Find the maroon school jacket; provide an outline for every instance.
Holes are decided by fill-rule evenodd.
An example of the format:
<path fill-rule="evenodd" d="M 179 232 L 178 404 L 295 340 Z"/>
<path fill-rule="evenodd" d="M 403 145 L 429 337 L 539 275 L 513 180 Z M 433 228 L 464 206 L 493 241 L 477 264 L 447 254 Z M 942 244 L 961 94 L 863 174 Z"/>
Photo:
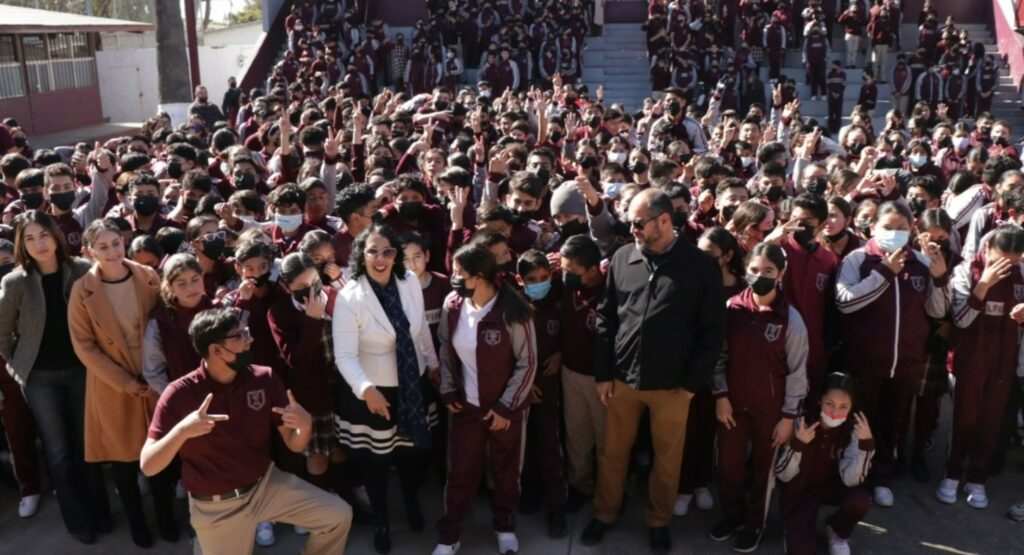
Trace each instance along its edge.
<path fill-rule="evenodd" d="M 598 304 L 604 296 L 605 282 L 604 277 L 596 288 L 573 291 L 564 286 L 560 310 L 563 347 L 562 363 L 567 368 L 575 372 L 589 376 L 594 376 L 594 345 L 596 330 Z M 602 271 L 602 276 L 607 272 Z"/>
<path fill-rule="evenodd" d="M 424 303 L 425 318 L 429 326 L 432 339 L 435 347 L 435 351 L 439 349 L 439 344 L 437 334 L 443 308 L 444 300 L 451 290 L 450 280 L 448 276 L 435 272 L 430 272 L 431 276 L 430 283 L 422 290 Z"/>
<path fill-rule="evenodd" d="M 992 378 L 1008 382 L 1014 377 L 1018 361 L 1019 342 L 1018 335 L 1020 327 L 1009 315 L 1013 307 L 1024 301 L 1024 281 L 1022 277 L 1020 264 L 1012 266 L 1010 275 L 992 286 L 982 301 L 972 292 L 980 279 L 985 267 L 984 250 L 972 260 L 963 262 L 955 268 L 952 281 L 954 298 L 953 319 L 956 329 L 953 340 L 953 371 L 958 379 L 975 378 L 979 379 Z"/>
<path fill-rule="evenodd" d="M 314 416 L 329 415 L 333 409 L 333 384 L 338 378 L 339 373 L 330 354 L 330 345 L 325 344 L 330 336 L 330 321 L 326 319 L 314 319 L 306 316 L 305 312 L 295 307 L 291 295 L 281 294 L 268 312 L 268 321 L 275 344 L 279 350 L 284 370 L 282 377 L 285 384 L 294 394 L 298 402 Z M 328 299 L 325 315 L 332 315 L 337 292 L 332 287 L 324 286 Z"/>
<path fill-rule="evenodd" d="M 783 291 L 787 299 L 800 313 L 807 328 L 809 347 L 807 370 L 812 383 L 820 383 L 816 380 L 824 377 L 828 369 L 828 355 L 825 345 L 825 315 L 828 310 L 828 306 L 834 302 L 834 291 L 836 274 L 839 266 L 839 258 L 824 245 L 819 245 L 813 253 L 800 246 L 790 235 L 782 245 L 787 255 L 787 270 L 783 277 Z"/>
<path fill-rule="evenodd" d="M 204 296 L 198 305 L 191 309 L 180 307 L 176 303 L 168 305 L 161 303 L 152 310 L 150 318 L 156 322 L 158 328 L 167 366 L 166 371 L 169 382 L 173 382 L 196 369 L 199 365 L 201 358 L 193 346 L 191 338 L 188 332 L 188 328 L 197 313 L 215 307 L 209 297 Z"/>

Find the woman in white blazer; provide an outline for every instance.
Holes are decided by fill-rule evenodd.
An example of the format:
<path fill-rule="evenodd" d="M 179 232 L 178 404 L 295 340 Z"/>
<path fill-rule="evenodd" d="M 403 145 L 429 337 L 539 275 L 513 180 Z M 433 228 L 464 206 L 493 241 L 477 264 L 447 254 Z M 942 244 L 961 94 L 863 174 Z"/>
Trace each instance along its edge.
<path fill-rule="evenodd" d="M 349 453 L 362 462 L 365 483 L 375 518 L 375 548 L 382 554 L 390 550 L 387 485 L 390 465 L 395 464 L 398 468 L 406 515 L 412 529 L 417 532 L 425 526 L 417 496 L 431 443 L 430 427 L 437 423 L 436 410 L 427 404 L 429 383 L 426 372 L 437 369 L 439 364 L 426 320 L 421 286 L 415 275 L 405 269 L 397 236 L 386 226 L 375 224 L 363 232 L 353 243 L 350 264 L 353 274 L 337 298 L 332 321 L 336 363 L 348 386 L 339 388 L 337 427 L 339 441 Z"/>

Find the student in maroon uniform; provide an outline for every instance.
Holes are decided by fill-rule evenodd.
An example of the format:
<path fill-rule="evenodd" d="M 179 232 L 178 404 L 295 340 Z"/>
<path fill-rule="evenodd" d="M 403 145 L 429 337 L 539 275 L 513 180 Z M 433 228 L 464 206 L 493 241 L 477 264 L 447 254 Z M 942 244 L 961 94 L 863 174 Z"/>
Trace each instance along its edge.
<path fill-rule="evenodd" d="M 964 261 L 955 268 L 952 280 L 953 296 L 953 320 L 959 331 L 954 341 L 953 372 L 956 378 L 952 438 L 945 475 L 936 493 L 938 500 L 948 504 L 956 503 L 961 480 L 965 482 L 968 505 L 981 510 L 989 506 L 985 483 L 989 474 L 990 462 L 998 442 L 1003 419 L 1011 391 L 1017 384 L 1016 372 L 1020 355 L 1019 328 L 1024 319 L 1024 277 L 1022 273 L 1021 256 L 1024 251 L 1024 231 L 1014 225 L 991 232 L 984 240 L 975 259 Z"/>
<path fill-rule="evenodd" d="M 278 187 L 270 194 L 267 207 L 273 210 L 273 223 L 269 229 L 276 248 L 281 256 L 297 251 L 301 240 L 306 232 L 316 229 L 304 221 L 304 216 L 306 201 L 306 193 L 295 184 L 287 184 Z"/>
<path fill-rule="evenodd" d="M 204 360 L 197 369 L 169 385 L 158 402 L 141 455 L 141 471 L 150 476 L 160 473 L 179 455 L 182 462 L 182 484 L 189 494 L 189 509 L 198 547 L 206 554 L 252 553 L 254 533 L 259 521 L 273 519 L 301 526 L 310 532 L 303 552 L 312 555 L 343 554 L 352 518 L 351 508 L 339 498 L 275 468 L 270 458 L 270 437 L 274 429 L 292 452 L 302 452 L 312 437 L 312 419 L 269 368 L 250 364 L 249 348 L 253 338 L 241 323 L 238 309 L 230 308 L 205 311 L 196 316 L 189 329 L 193 344 Z"/>
<path fill-rule="evenodd" d="M 433 555 L 451 555 L 458 550 L 462 523 L 475 499 L 487 452 L 495 486 L 492 499 L 493 523 L 500 553 L 507 555 L 518 552 L 514 514 L 519 502 L 519 474 L 524 414 L 538 364 L 536 353 L 537 345 L 530 306 L 507 280 L 498 281 L 498 266 L 494 255 L 483 245 L 472 244 L 461 248 L 454 255 L 452 280 L 453 292 L 446 300 L 439 332 L 441 347 L 441 396 L 452 415 L 450 441 L 451 462 L 445 492 L 444 514 L 438 523 L 439 541 Z"/>
<path fill-rule="evenodd" d="M 713 541 L 724 541 L 735 537 L 733 551 L 748 553 L 756 550 L 762 536 L 770 497 L 773 459 L 777 448 L 788 441 L 793 432 L 793 419 L 799 414 L 800 404 L 807 393 L 807 331 L 799 312 L 787 301 L 780 288 L 786 269 L 786 255 L 782 248 L 762 242 L 752 249 L 746 264 L 746 281 L 751 286 L 728 300 L 726 340 L 712 379 L 712 390 L 716 400 L 721 504 L 724 518 L 708 533 Z M 752 467 L 747 467 L 748 443 L 752 445 Z"/>
<path fill-rule="evenodd" d="M 376 220 L 381 218 L 378 212 L 379 202 L 372 187 L 368 185 L 353 185 L 346 188 L 339 193 L 335 208 L 336 215 L 346 224 L 334 234 L 335 262 L 343 268 L 343 277 L 347 278 L 352 271 L 348 268 L 352 241 Z"/>
<path fill-rule="evenodd" d="M 938 244 L 930 242 L 923 249 L 925 254 L 911 249 L 908 243 L 913 216 L 904 204 L 888 201 L 879 206 L 873 221 L 871 238 L 866 245 L 847 256 L 841 265 L 836 288 L 837 307 L 844 316 L 841 322 L 842 364 L 860 383 L 864 411 L 874 424 L 879 444 L 878 458 L 870 476 L 876 505 L 891 507 L 894 501 L 890 484 L 896 461 L 895 450 L 902 444 L 914 391 L 924 374 L 925 352 L 924 347 L 929 329 L 928 317 L 941 318 L 948 309 L 948 276 L 946 264 Z"/>
<path fill-rule="evenodd" d="M 306 233 L 299 243 L 298 251 L 311 259 L 318 272 L 322 284 L 326 285 L 336 290 L 340 290 L 345 284 L 342 267 L 336 263 L 336 255 L 331 234 L 321 229 L 313 229 Z"/>
<path fill-rule="evenodd" d="M 280 354 L 282 364 L 280 373 L 297 400 L 313 417 L 313 437 L 305 449 L 307 479 L 322 489 L 329 490 L 329 457 L 338 464 L 342 457 L 335 438 L 333 389 L 337 379 L 333 367 L 333 350 L 330 339 L 330 321 L 336 294 L 333 288 L 323 285 L 316 267 L 308 256 L 295 252 L 281 260 L 279 284 L 284 294 L 278 296 L 267 315 L 271 333 Z"/>
<path fill-rule="evenodd" d="M 541 363 L 532 388 L 521 482 L 524 493 L 519 510 L 527 514 L 536 510 L 543 498 L 547 511 L 547 531 L 550 538 L 562 538 L 568 533 L 565 511 L 567 492 L 560 428 L 561 408 L 560 376 L 562 351 L 560 312 L 561 296 L 552 292 L 552 273 L 550 263 L 543 253 L 537 250 L 529 250 L 520 257 L 517 264 L 517 281 L 534 309 L 533 323 L 537 333 L 537 360 Z"/>
<path fill-rule="evenodd" d="M 193 255 L 183 253 L 173 255 L 164 263 L 160 293 L 161 301 L 150 314 L 144 337 L 142 373 L 150 387 L 158 393 L 162 393 L 169 383 L 189 373 L 199 365 L 200 356 L 191 348 L 188 327 L 195 315 L 214 306 L 203 287 L 202 269 Z"/>
<path fill-rule="evenodd" d="M 358 237 L 353 245 L 351 264 L 354 273 L 339 296 L 334 315 L 332 332 L 337 353 L 337 366 L 345 381 L 339 390 L 337 427 L 339 440 L 344 448 L 361 462 L 373 512 L 375 550 L 386 554 L 391 548 L 388 507 L 388 485 L 391 465 L 397 466 L 406 518 L 412 531 L 421 531 L 426 524 L 417 497 L 425 469 L 427 450 L 431 448 L 431 412 L 436 409 L 430 403 L 428 376 L 437 372 L 438 362 L 425 316 L 421 284 L 405 267 L 399 255 L 400 244 L 396 234 L 386 226 L 375 224 Z"/>
<path fill-rule="evenodd" d="M 594 347 L 598 302 L 604 297 L 605 275 L 601 268 L 601 251 L 597 244 L 585 234 L 568 238 L 559 251 L 563 285 L 560 326 L 563 340 L 561 379 L 566 436 L 567 481 L 571 488 L 567 508 L 575 513 L 594 492 L 597 462 L 600 458 L 604 447 L 606 409 L 598 397 L 594 380 Z"/>
<path fill-rule="evenodd" d="M 793 555 L 811 555 L 816 554 L 818 513 L 822 505 L 835 505 L 838 509 L 827 518 L 829 552 L 834 555 L 849 554 L 848 538 L 871 507 L 871 496 L 861 485 L 867 475 L 875 448 L 875 442 L 867 419 L 862 412 L 855 412 L 856 398 L 854 379 L 845 374 L 833 373 L 826 376 L 820 398 L 804 411 L 805 416 L 795 421 L 793 436 L 782 448 L 775 466 L 776 477 L 783 483 L 780 504 L 785 530 L 786 552 Z"/>
<path fill-rule="evenodd" d="M 188 223 L 185 229 L 185 236 L 186 240 L 194 251 L 203 271 L 204 288 L 208 297 L 216 298 L 220 287 L 226 284 L 232 273 L 230 267 L 224 262 L 223 257 L 226 245 L 226 231 L 219 227 L 219 220 L 214 216 L 205 215 L 192 218 Z"/>
<path fill-rule="evenodd" d="M 261 229 L 256 228 L 243 232 L 235 246 L 235 270 L 240 280 L 238 288 L 226 294 L 222 300 L 222 306 L 240 308 L 242 321 L 249 328 L 255 342 L 252 347 L 253 361 L 258 364 L 275 368 L 279 361 L 279 353 L 274 343 L 267 316 L 271 306 L 275 303 L 281 289 L 275 286 L 276 276 L 275 260 L 269 235 Z"/>
<path fill-rule="evenodd" d="M 411 174 L 403 174 L 395 182 L 397 196 L 395 203 L 381 208 L 383 222 L 400 234 L 409 231 L 415 231 L 423 235 L 431 244 L 431 254 L 428 266 L 430 270 L 440 272 L 445 269 L 445 252 L 447 232 L 446 227 L 446 211 L 439 206 L 427 202 L 430 197 L 425 184 L 417 177 Z"/>

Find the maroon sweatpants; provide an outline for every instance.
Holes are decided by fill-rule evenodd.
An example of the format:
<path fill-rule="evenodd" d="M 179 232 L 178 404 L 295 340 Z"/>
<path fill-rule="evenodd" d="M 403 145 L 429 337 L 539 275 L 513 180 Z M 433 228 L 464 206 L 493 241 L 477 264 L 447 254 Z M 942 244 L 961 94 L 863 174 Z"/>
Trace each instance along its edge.
<path fill-rule="evenodd" d="M 850 488 L 838 482 L 817 487 L 797 495 L 794 500 L 788 501 L 784 486 L 782 509 L 785 537 L 785 544 L 789 555 L 812 555 L 816 553 L 817 535 L 816 531 L 818 511 L 822 505 L 838 506 L 838 510 L 827 518 L 827 523 L 840 537 L 849 538 L 856 526 L 864 517 L 872 505 L 871 495 L 862 487 Z"/>
<path fill-rule="evenodd" d="M 908 426 L 911 404 L 920 378 L 912 377 L 883 378 L 871 376 L 858 376 L 859 388 L 862 410 L 870 423 L 877 446 L 868 478 L 870 487 L 890 487 L 892 478 L 897 462 L 897 450 L 903 446 Z"/>
<path fill-rule="evenodd" d="M 542 487 L 545 501 L 548 507 L 564 507 L 567 496 L 567 487 L 560 429 L 561 429 L 561 376 L 557 373 L 553 376 L 538 376 L 535 383 L 540 388 L 543 402 L 530 405 L 527 423 L 526 444 L 526 454 L 523 462 L 522 479 L 523 488 L 531 492 Z"/>
<path fill-rule="evenodd" d="M 690 403 L 683 457 L 678 492 L 684 494 L 692 494 L 696 488 L 708 486 L 713 476 L 714 464 L 714 447 L 716 427 L 715 401 L 708 385 L 696 392 Z"/>
<path fill-rule="evenodd" d="M 718 457 L 720 485 L 720 500 L 724 519 L 735 524 L 743 524 L 752 530 L 763 530 L 767 509 L 769 483 L 772 478 L 775 451 L 772 447 L 772 434 L 781 417 L 781 411 L 763 414 L 756 414 L 742 410 L 734 410 L 735 427 L 728 431 L 720 422 L 718 428 Z M 748 475 L 747 458 L 749 443 L 751 463 Z"/>
<path fill-rule="evenodd" d="M 952 438 L 946 472 L 946 478 L 984 484 L 988 476 L 989 465 L 999 439 L 1004 415 L 1012 388 L 1017 386 L 1011 372 L 1003 372 L 1002 376 L 986 376 L 958 377 L 955 387 Z"/>
<path fill-rule="evenodd" d="M 13 467 L 22 497 L 40 494 L 41 488 L 37 453 L 35 444 L 36 434 L 35 421 L 18 384 L 4 368 L 0 365 L 0 391 L 3 395 L 3 407 L 0 411 L 0 420 L 3 424 L 11 451 Z"/>
<path fill-rule="evenodd" d="M 448 479 L 445 488 L 444 513 L 437 525 L 440 544 L 451 545 L 459 540 L 464 517 L 471 509 L 476 497 L 486 458 L 490 457 L 490 468 L 494 483 L 492 502 L 494 530 L 498 532 L 515 532 L 515 512 L 518 507 L 520 496 L 519 484 L 521 455 L 523 440 L 523 426 L 522 415 L 512 421 L 509 429 L 502 431 L 490 431 L 491 422 L 482 419 L 488 411 L 465 403 L 461 412 L 451 415 L 450 426 Z"/>

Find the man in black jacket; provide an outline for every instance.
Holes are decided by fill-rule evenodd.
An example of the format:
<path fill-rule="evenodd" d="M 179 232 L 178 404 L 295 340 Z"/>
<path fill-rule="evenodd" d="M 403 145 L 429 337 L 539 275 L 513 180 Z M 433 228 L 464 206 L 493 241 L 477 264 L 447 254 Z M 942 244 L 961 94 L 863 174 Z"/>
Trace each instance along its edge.
<path fill-rule="evenodd" d="M 649 481 L 649 506 L 644 516 L 650 531 L 650 547 L 656 552 L 669 552 L 671 542 L 668 530 L 678 484 L 690 398 L 709 380 L 721 349 L 725 324 L 725 303 L 720 273 L 713 259 L 675 234 L 671 218 L 673 207 L 667 193 L 651 188 L 635 196 L 629 204 L 628 219 L 636 243 L 622 248 L 614 254 L 607 276 L 606 296 L 598 308 L 595 377 L 600 398 L 608 409 L 604 451 L 599 461 L 594 518 L 583 532 L 583 545 L 600 543 L 604 533 L 616 520 L 620 510 L 630 453 L 644 409 L 649 409 L 655 458 Z"/>

